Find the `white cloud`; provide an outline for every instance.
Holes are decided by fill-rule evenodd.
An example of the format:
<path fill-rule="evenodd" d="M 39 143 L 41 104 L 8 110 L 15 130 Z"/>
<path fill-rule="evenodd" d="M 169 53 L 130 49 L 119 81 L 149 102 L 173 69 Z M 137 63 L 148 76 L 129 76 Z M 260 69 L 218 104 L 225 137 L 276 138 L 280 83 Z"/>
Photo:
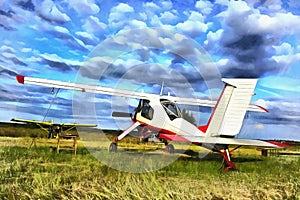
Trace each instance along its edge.
<path fill-rule="evenodd" d="M 288 66 L 292 64 L 292 63 L 299 62 L 300 60 L 300 53 L 296 53 L 296 54 L 283 55 L 273 56 L 272 58 L 278 63 L 283 66 Z"/>
<path fill-rule="evenodd" d="M 71 34 L 70 33 L 68 29 L 64 27 L 60 26 L 54 26 L 54 30 L 58 32 L 59 33 L 67 35 Z"/>
<path fill-rule="evenodd" d="M 242 1 L 232 1 L 228 4 L 228 8 L 229 9 L 218 15 L 225 18 L 224 25 L 235 29 L 233 30 L 238 34 L 270 34 L 270 33 L 278 35 L 288 34 L 292 34 L 300 31 L 300 16 L 293 15 L 291 12 L 277 12 L 268 14 L 263 14 L 257 9 L 249 7 L 246 2 Z"/>
<path fill-rule="evenodd" d="M 43 38 L 35 38 L 35 40 L 40 41 L 48 41 L 49 39 L 45 37 L 41 37 Z"/>
<path fill-rule="evenodd" d="M 208 15 L 209 14 L 211 13 L 212 9 L 213 6 L 211 2 L 207 1 L 204 1 L 200 0 L 202 1 L 197 1 L 195 7 L 204 14 Z"/>
<path fill-rule="evenodd" d="M 40 57 L 46 60 L 53 62 L 60 63 L 64 63 L 68 65 L 81 66 L 83 63 L 79 61 L 67 59 L 65 59 L 61 57 L 56 54 L 52 54 L 44 53 L 45 54 L 40 54 Z"/>
<path fill-rule="evenodd" d="M 95 4 L 94 0 L 70 0 L 69 3 L 69 4 L 75 11 L 81 15 L 93 15 L 99 13 L 100 9 L 98 5 L 96 4 Z"/>
<path fill-rule="evenodd" d="M 102 32 L 107 28 L 107 25 L 102 22 L 100 22 L 99 18 L 92 16 L 91 16 L 87 18 L 84 25 L 83 26 L 83 27 L 86 31 L 91 33 Z"/>
<path fill-rule="evenodd" d="M 154 13 L 155 12 L 159 10 L 161 10 L 159 9 L 161 8 L 152 2 L 146 2 L 148 3 L 143 3 L 143 7 L 146 11 L 150 11 Z"/>
<path fill-rule="evenodd" d="M 42 58 L 33 56 L 29 57 L 31 58 L 26 58 L 26 62 L 30 63 L 41 62 L 42 60 Z"/>
<path fill-rule="evenodd" d="M 165 1 L 161 2 L 161 8 L 164 10 L 171 10 L 173 6 L 172 2 L 170 1 Z"/>
<path fill-rule="evenodd" d="M 224 30 L 222 29 L 220 29 L 215 32 L 209 31 L 207 35 L 207 41 L 205 41 L 206 44 L 211 43 L 215 43 L 220 40 L 221 37 Z"/>
<path fill-rule="evenodd" d="M 145 22 L 137 20 L 134 19 L 134 20 L 129 21 L 129 25 L 127 27 L 131 29 L 138 28 L 146 28 L 147 26 L 147 24 Z"/>
<path fill-rule="evenodd" d="M 300 16 L 293 15 L 291 12 L 285 12 L 281 11 L 272 13 L 273 12 L 267 12 L 259 7 L 252 7 L 244 1 L 230 1 L 228 4 L 228 9 L 217 16 L 222 18 L 223 31 L 224 30 L 219 41 L 221 48 L 219 48 L 223 54 L 231 58 L 231 60 L 227 67 L 228 69 L 223 71 L 224 75 L 235 76 L 260 77 L 266 74 L 281 72 L 285 70 L 288 65 L 298 60 L 298 55 L 291 56 L 288 54 L 283 55 L 279 54 L 274 55 L 274 50 L 280 52 L 285 48 L 286 53 L 291 52 L 286 45 L 281 47 L 273 47 L 272 45 L 280 43 L 282 38 L 288 36 L 292 36 L 300 31 Z"/>
<path fill-rule="evenodd" d="M 113 7 L 111 11 L 114 12 L 120 12 L 125 13 L 130 12 L 134 12 L 134 11 L 133 7 L 132 7 L 127 4 L 123 3 L 119 3 L 117 6 Z"/>
<path fill-rule="evenodd" d="M 13 58 L 16 56 L 12 53 L 3 52 L 1 55 L 6 58 L 9 59 Z"/>
<path fill-rule="evenodd" d="M 86 32 L 76 32 L 76 35 L 80 36 L 87 39 L 93 40 L 94 38 L 92 35 Z"/>
<path fill-rule="evenodd" d="M 23 48 L 22 47 L 21 52 L 26 53 L 32 52 L 34 50 L 31 48 Z"/>
<path fill-rule="evenodd" d="M 278 100 L 272 101 L 265 100 L 264 103 L 266 108 L 269 109 L 277 109 L 285 112 L 280 112 L 281 115 L 285 115 L 285 118 L 289 118 L 292 119 L 294 117 L 299 119 L 300 102 L 290 101 L 291 102 L 284 101 L 283 102 L 281 98 L 278 98 Z M 288 116 L 289 113 L 293 111 L 297 113 L 299 114 L 297 116 Z M 260 101 L 258 102 L 262 104 L 262 101 Z M 278 112 L 277 114 L 279 114 Z"/>
<path fill-rule="evenodd" d="M 11 47 L 4 45 L 3 44 L 0 48 L 0 51 L 5 52 L 11 53 L 15 53 L 15 50 Z"/>
<path fill-rule="evenodd" d="M 70 21 L 70 17 L 66 14 L 61 12 L 57 7 L 54 2 L 50 0 L 46 0 L 41 3 L 40 2 L 40 1 L 35 0 L 37 1 L 33 1 L 34 4 L 37 12 L 41 17 L 46 19 L 47 20 L 56 22 L 63 23 Z"/>
<path fill-rule="evenodd" d="M 222 59 L 221 59 L 215 62 L 216 66 L 219 67 L 226 66 L 228 64 L 229 60 L 230 59 L 224 59 L 226 58 Z"/>
<path fill-rule="evenodd" d="M 291 45 L 292 44 L 287 43 L 283 43 L 279 46 L 274 46 L 272 47 L 276 50 L 276 54 L 278 55 L 282 55 L 283 54 L 288 55 L 293 53 L 293 49 Z"/>
<path fill-rule="evenodd" d="M 198 36 L 208 30 L 210 24 L 208 23 L 209 24 L 204 23 L 204 19 L 205 17 L 200 13 L 193 11 L 192 11 L 189 17 L 186 21 L 182 23 L 178 23 L 176 26 L 176 28 L 180 31 L 189 35 L 193 37 Z"/>
<path fill-rule="evenodd" d="M 269 11 L 277 12 L 281 10 L 282 8 L 282 1 L 280 0 L 273 0 L 271 1 L 267 1 L 264 3 L 264 7 L 265 5 Z"/>
<path fill-rule="evenodd" d="M 147 20 L 152 21 L 154 16 L 155 17 L 158 19 L 158 17 L 156 13 L 162 9 L 157 5 L 152 2 L 146 2 L 148 3 L 144 3 L 142 4 L 143 10 L 142 15 L 144 20 L 149 19 Z"/>
<path fill-rule="evenodd" d="M 228 5 L 229 4 L 229 0 L 216 0 L 215 3 L 216 4 L 224 5 Z"/>
<path fill-rule="evenodd" d="M 128 24 L 126 23 L 133 18 L 129 15 L 132 13 L 134 13 L 134 9 L 130 6 L 124 3 L 121 3 L 111 9 L 108 20 L 109 24 L 112 28 L 121 28 Z"/>
<path fill-rule="evenodd" d="M 167 24 L 173 23 L 177 21 L 175 20 L 178 20 L 178 17 L 171 12 L 169 11 L 165 11 L 167 12 L 163 12 L 160 16 L 160 19 L 162 23 Z"/>

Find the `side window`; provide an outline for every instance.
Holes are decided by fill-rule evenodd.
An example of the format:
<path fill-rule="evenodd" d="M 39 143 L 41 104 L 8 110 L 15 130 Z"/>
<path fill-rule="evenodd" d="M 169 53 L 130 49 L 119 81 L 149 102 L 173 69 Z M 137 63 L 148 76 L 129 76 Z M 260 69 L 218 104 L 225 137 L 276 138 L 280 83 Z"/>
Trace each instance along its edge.
<path fill-rule="evenodd" d="M 150 100 L 144 100 L 140 103 L 142 103 L 142 108 L 141 115 L 146 118 L 150 120 L 152 120 L 154 111 L 152 107 L 150 106 L 149 101 Z"/>

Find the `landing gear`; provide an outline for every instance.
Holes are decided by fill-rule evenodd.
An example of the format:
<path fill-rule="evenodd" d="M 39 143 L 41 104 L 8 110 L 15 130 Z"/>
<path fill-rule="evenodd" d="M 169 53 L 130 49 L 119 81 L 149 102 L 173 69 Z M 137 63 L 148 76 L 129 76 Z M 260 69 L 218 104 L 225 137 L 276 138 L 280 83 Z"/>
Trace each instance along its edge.
<path fill-rule="evenodd" d="M 109 148 L 109 152 L 116 152 L 117 150 L 117 142 L 121 140 L 126 136 L 132 131 L 139 126 L 140 126 L 140 123 L 138 122 L 136 122 L 132 124 L 128 129 L 124 131 L 116 137 L 114 138 L 114 142 L 110 144 Z"/>
<path fill-rule="evenodd" d="M 117 143 L 114 142 L 110 144 L 109 148 L 109 152 L 115 152 L 113 153 L 117 152 Z"/>
<path fill-rule="evenodd" d="M 230 153 L 227 147 L 223 152 L 220 152 L 223 156 L 226 163 L 224 163 L 224 169 L 227 173 L 230 170 L 236 170 L 237 168 L 236 169 L 236 164 L 231 161 Z"/>
<path fill-rule="evenodd" d="M 174 154 L 175 153 L 175 149 L 173 145 L 171 144 L 165 144 L 166 151 L 171 154 Z"/>
<path fill-rule="evenodd" d="M 224 158 L 224 169 L 227 173 L 230 170 L 236 170 L 237 168 L 236 169 L 236 164 L 232 162 L 230 153 L 237 149 L 238 148 L 232 149 L 234 150 L 229 151 L 228 147 L 226 146 L 223 151 L 219 150 L 216 151 L 219 152 Z"/>

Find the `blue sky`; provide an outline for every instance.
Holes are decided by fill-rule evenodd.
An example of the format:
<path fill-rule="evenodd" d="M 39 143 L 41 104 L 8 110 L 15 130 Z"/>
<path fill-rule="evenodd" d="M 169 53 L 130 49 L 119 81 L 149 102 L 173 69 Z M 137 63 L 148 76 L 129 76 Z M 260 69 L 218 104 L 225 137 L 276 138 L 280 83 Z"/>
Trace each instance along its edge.
<path fill-rule="evenodd" d="M 14 0 L 16 1 L 0 1 L 0 96 L 1 100 L 0 111 L 0 121 L 9 121 L 13 117 L 29 119 L 42 120 L 54 97 L 49 88 L 18 84 L 15 79 L 15 74 L 66 81 L 96 83 L 102 85 L 156 93 L 160 91 L 160 82 L 165 81 L 165 92 L 169 91 L 179 96 L 193 96 L 216 99 L 221 89 L 220 78 L 260 78 L 252 102 L 266 107 L 270 112 L 265 114 L 255 113 L 248 114 L 241 132 L 240 137 L 267 139 L 289 139 L 300 140 L 300 67 L 300 4 L 298 0 L 282 1 L 278 0 L 270 1 L 230 1 L 226 0 L 204 1 L 104 1 L 84 0 L 60 1 Z M 92 119 L 98 123 L 101 128 L 125 128 L 129 123 L 125 120 L 115 120 L 111 118 L 111 110 L 124 111 L 131 111 L 138 101 L 100 95 L 90 95 L 74 93 L 70 91 L 60 90 L 45 119 L 60 122 L 78 122 L 82 119 Z M 209 113 L 198 113 L 199 108 L 189 107 L 201 123 L 206 121 Z M 87 111 L 86 106 L 95 109 L 94 113 Z"/>

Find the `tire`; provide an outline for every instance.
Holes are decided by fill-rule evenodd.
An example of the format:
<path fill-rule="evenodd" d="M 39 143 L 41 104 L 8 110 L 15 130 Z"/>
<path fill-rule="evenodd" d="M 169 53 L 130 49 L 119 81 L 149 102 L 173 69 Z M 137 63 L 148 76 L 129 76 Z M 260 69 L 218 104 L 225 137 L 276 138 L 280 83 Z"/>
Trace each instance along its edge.
<path fill-rule="evenodd" d="M 167 144 L 166 147 L 166 151 L 171 154 L 174 154 L 175 153 L 175 149 L 173 145 L 171 144 Z"/>
<path fill-rule="evenodd" d="M 109 147 L 109 152 L 117 152 L 117 144 L 115 143 L 111 143 Z"/>

